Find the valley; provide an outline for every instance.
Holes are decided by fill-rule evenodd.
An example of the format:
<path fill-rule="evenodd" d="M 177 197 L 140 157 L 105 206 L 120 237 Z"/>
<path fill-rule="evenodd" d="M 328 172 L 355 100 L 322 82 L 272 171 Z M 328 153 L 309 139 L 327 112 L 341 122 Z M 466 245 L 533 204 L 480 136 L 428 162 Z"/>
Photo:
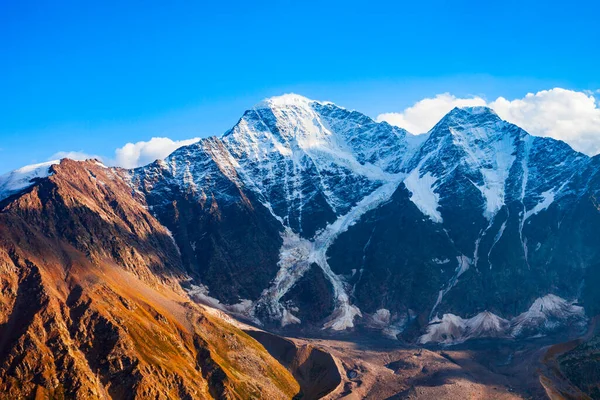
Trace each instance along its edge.
<path fill-rule="evenodd" d="M 458 345 L 444 346 L 435 345 L 421 346 L 382 337 L 375 332 L 358 332 L 342 334 L 315 332 L 307 338 L 301 334 L 285 337 L 270 333 L 241 321 L 233 320 L 221 311 L 213 310 L 215 314 L 235 324 L 261 343 L 274 358 L 291 371 L 300 384 L 303 399 L 353 400 L 364 399 L 382 400 L 387 399 L 487 399 L 587 399 L 591 398 L 571 383 L 561 369 L 556 359 L 598 334 L 598 328 L 595 320 L 591 323 L 586 332 L 565 334 L 522 340 L 492 339 L 474 339 Z M 310 357 L 316 352 L 320 352 L 320 357 Z"/>

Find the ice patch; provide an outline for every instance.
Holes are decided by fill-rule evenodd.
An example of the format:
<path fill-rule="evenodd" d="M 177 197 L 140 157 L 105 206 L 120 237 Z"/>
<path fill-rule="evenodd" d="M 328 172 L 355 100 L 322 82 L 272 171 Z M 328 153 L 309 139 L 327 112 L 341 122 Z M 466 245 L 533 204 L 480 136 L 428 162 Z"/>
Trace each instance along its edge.
<path fill-rule="evenodd" d="M 494 240 L 488 252 L 487 258 L 488 258 L 489 269 L 491 270 L 492 269 L 492 265 L 490 259 L 491 253 L 494 248 L 504 233 L 507 224 L 508 218 L 507 219 L 507 220 L 503 222 L 499 230 L 494 238 Z"/>
<path fill-rule="evenodd" d="M 408 175 L 404 181 L 405 186 L 411 193 L 410 199 L 419 209 L 422 213 L 426 215 L 434 222 L 439 223 L 443 222 L 441 214 L 438 209 L 440 196 L 434 190 L 434 186 L 437 181 L 437 179 L 428 172 L 421 176 L 419 168 L 416 168 Z"/>
<path fill-rule="evenodd" d="M 565 325 L 574 326 L 585 324 L 586 319 L 584 309 L 553 294 L 550 294 L 543 297 L 536 299 L 530 308 L 512 320 L 512 335 L 516 337 L 528 337 L 553 331 Z"/>
<path fill-rule="evenodd" d="M 465 320 L 453 314 L 443 314 L 442 320 L 437 317 L 430 321 L 426 333 L 419 338 L 418 342 L 423 344 L 432 342 L 439 343 L 454 343 L 458 340 L 462 339 L 465 328 Z"/>
<path fill-rule="evenodd" d="M 98 160 L 94 160 L 93 163 L 98 166 L 105 169 L 108 169 L 108 167 L 102 163 L 102 162 Z"/>
<path fill-rule="evenodd" d="M 508 321 L 488 311 L 484 311 L 467 320 L 453 314 L 444 314 L 442 319 L 436 318 L 432 320 L 428 326 L 426 333 L 420 337 L 418 341 L 423 344 L 432 342 L 449 345 L 461 343 L 467 340 L 477 338 L 489 338 L 508 337 L 507 332 L 511 324 Z"/>
<path fill-rule="evenodd" d="M 409 319 L 412 317 L 408 315 L 392 316 L 391 312 L 387 309 L 382 308 L 377 310 L 374 314 L 367 315 L 366 321 L 366 325 L 371 328 L 380 330 L 381 334 L 386 337 L 392 339 L 397 339 L 397 335 L 403 332 Z"/>
<path fill-rule="evenodd" d="M 546 209 L 554 202 L 555 198 L 555 193 L 554 189 L 549 189 L 551 190 L 546 191 L 541 194 L 542 200 L 538 203 L 531 209 L 525 212 L 523 219 L 525 221 L 534 215 Z"/>

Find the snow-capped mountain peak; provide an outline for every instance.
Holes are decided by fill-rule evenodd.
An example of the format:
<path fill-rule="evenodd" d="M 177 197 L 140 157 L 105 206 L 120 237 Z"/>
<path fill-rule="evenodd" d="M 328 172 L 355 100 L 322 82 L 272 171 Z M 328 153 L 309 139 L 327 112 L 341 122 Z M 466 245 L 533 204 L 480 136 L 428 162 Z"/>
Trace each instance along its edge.
<path fill-rule="evenodd" d="M 501 121 L 501 119 L 492 108 L 484 106 L 471 106 L 467 107 L 456 107 L 446 114 L 440 121 L 441 122 L 460 124 L 466 124 L 470 125 L 475 124 L 480 125 L 483 123 L 491 123 Z"/>
<path fill-rule="evenodd" d="M 237 124 L 222 137 L 223 143 L 238 162 L 238 171 L 243 181 L 258 191 L 265 202 L 284 223 L 297 231 L 312 235 L 317 228 L 324 228 L 323 223 L 310 227 L 304 226 L 303 217 L 317 211 L 329 216 L 325 221 L 332 221 L 334 216 L 343 214 L 364 197 L 383 184 L 394 180 L 418 145 L 420 140 L 407 140 L 407 131 L 382 123 L 378 123 L 360 113 L 347 110 L 332 103 L 315 101 L 293 94 L 269 98 L 246 112 Z"/>
<path fill-rule="evenodd" d="M 293 93 L 289 93 L 279 96 L 275 96 L 265 99 L 258 103 L 252 108 L 257 109 L 262 109 L 287 108 L 291 107 L 306 108 L 311 106 L 311 104 L 316 103 L 323 105 L 333 104 L 334 103 L 312 100 L 304 96 Z"/>
<path fill-rule="evenodd" d="M 60 163 L 60 159 L 47 162 L 25 166 L 13 171 L 0 176 L 0 200 L 2 200 L 33 185 L 34 179 L 47 177 L 50 173 L 50 166 Z"/>

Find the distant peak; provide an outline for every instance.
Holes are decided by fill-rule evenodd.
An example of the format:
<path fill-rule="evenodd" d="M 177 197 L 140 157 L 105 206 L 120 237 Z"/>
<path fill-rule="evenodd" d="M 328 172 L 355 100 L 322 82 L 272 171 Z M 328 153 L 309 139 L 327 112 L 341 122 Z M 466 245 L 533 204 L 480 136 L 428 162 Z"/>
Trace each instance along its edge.
<path fill-rule="evenodd" d="M 285 94 L 268 98 L 260 102 L 254 106 L 255 109 L 274 108 L 283 108 L 292 106 L 299 107 L 307 107 L 314 103 L 323 104 L 321 105 L 330 104 L 334 104 L 329 102 L 323 102 L 309 99 L 309 98 L 293 93 L 288 93 L 290 94 Z"/>
<path fill-rule="evenodd" d="M 494 124 L 502 121 L 501 119 L 491 108 L 483 106 L 472 106 L 470 107 L 456 107 L 444 116 L 436 126 L 464 127 L 471 126 L 480 126 L 490 124 Z"/>

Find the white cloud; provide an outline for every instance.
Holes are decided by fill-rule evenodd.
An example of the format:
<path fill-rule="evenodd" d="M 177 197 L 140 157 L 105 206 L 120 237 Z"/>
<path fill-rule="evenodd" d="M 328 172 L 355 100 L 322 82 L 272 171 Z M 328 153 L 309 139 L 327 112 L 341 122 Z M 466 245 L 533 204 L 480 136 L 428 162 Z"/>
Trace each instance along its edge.
<path fill-rule="evenodd" d="M 500 117 L 521 127 L 533 135 L 546 136 L 565 141 L 575 149 L 589 155 L 594 155 L 600 153 L 600 107 L 591 92 L 580 92 L 558 88 L 531 93 L 520 99 L 508 100 L 502 97 L 488 103 L 482 98 L 478 97 L 466 98 L 459 98 L 447 93 L 424 99 L 400 113 L 392 113 L 382 114 L 377 117 L 377 121 L 385 121 L 404 128 L 413 133 L 425 132 L 432 128 L 439 119 L 453 108 L 457 106 L 486 105 L 494 109 Z"/>
<path fill-rule="evenodd" d="M 56 160 L 66 158 L 73 159 L 71 160 L 81 161 L 89 159 L 95 159 L 102 160 L 102 156 L 88 154 L 84 152 L 80 151 L 59 151 L 47 159 L 50 160 Z"/>
<path fill-rule="evenodd" d="M 462 98 L 458 98 L 448 93 L 439 94 L 433 98 L 426 98 L 417 102 L 412 107 L 406 108 L 402 113 L 390 113 L 380 114 L 377 118 L 378 121 L 385 121 L 393 125 L 399 126 L 414 134 L 424 133 L 428 131 L 447 113 L 455 107 L 476 106 L 482 106 L 486 105 L 486 101 L 482 97 Z"/>
<path fill-rule="evenodd" d="M 519 126 L 532 134 L 540 136 L 547 136 L 564 141 L 571 145 L 574 149 L 590 155 L 600 154 L 600 108 L 595 98 L 591 95 L 580 92 L 556 88 L 528 94 L 523 98 L 510 101 L 501 97 L 489 104 L 502 118 Z"/>
<path fill-rule="evenodd" d="M 192 144 L 197 142 L 201 139 L 195 138 L 186 140 L 174 141 L 172 139 L 164 137 L 155 137 L 147 141 L 141 141 L 134 143 L 128 143 L 115 151 L 115 159 L 112 164 L 125 168 L 133 168 L 145 165 L 158 159 L 162 159 L 166 157 L 171 153 L 180 147 Z"/>

